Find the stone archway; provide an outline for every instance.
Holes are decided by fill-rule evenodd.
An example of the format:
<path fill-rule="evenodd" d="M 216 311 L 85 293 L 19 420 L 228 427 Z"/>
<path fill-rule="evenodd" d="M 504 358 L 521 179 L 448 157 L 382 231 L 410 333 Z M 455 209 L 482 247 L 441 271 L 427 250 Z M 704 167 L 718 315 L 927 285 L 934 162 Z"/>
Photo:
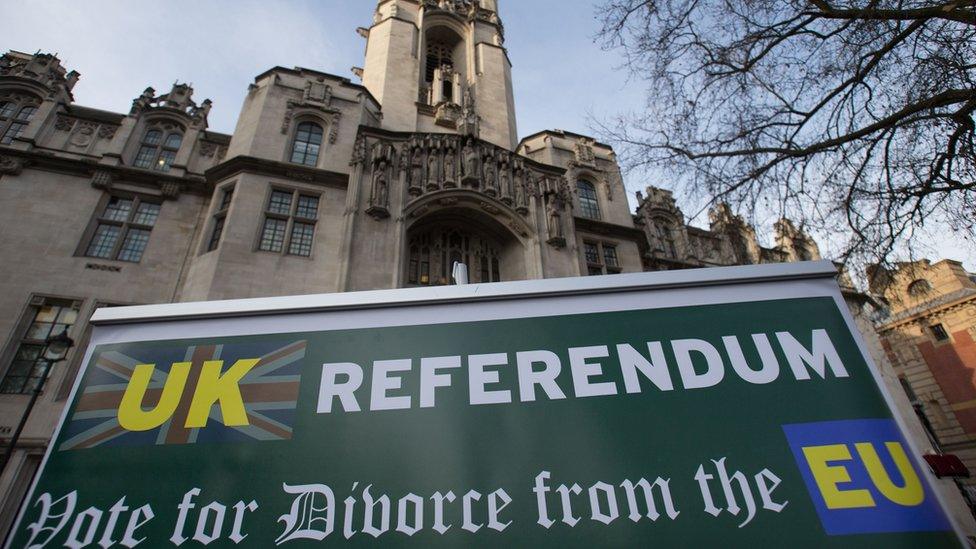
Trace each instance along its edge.
<path fill-rule="evenodd" d="M 483 283 L 526 279 L 526 248 L 524 243 L 503 224 L 481 211 L 465 208 L 439 209 L 427 214 L 410 225 L 406 232 L 404 268 L 402 278 L 403 286 L 431 286 L 452 284 L 451 275 L 454 262 L 458 261 L 468 265 L 469 283 Z"/>

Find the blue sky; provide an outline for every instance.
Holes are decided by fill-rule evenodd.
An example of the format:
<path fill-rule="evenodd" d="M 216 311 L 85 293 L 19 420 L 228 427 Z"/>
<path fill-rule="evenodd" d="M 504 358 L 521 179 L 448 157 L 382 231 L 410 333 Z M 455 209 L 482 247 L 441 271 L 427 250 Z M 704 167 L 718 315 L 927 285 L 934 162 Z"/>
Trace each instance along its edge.
<path fill-rule="evenodd" d="M 143 0 L 8 0 L 3 5 L 4 21 L 17 21 L 17 25 L 4 24 L 0 49 L 57 52 L 66 66 L 83 74 L 74 92 L 77 104 L 124 113 L 147 85 L 166 93 L 175 80 L 193 83 L 197 102 L 209 97 L 215 102 L 210 117 L 211 130 L 232 133 L 247 87 L 257 75 L 274 66 L 301 66 L 355 79 L 349 69 L 363 64 L 365 42 L 354 29 L 371 25 L 374 0 L 170 0 L 155 3 Z M 643 81 L 630 83 L 616 53 L 603 51 L 592 39 L 599 27 L 594 15 L 596 0 L 499 0 L 506 31 L 506 43 L 513 65 L 519 135 L 525 136 L 543 129 L 562 129 L 586 134 L 592 132 L 590 117 L 602 119 L 643 107 Z M 974 269 L 973 247 L 951 237 L 920 251 L 924 255 L 958 258 Z M 633 192 L 649 185 L 668 188 L 668 183 L 651 174 L 629 174 L 626 179 L 633 205 Z M 698 197 L 678 197 L 686 214 L 693 214 Z M 760 232 L 764 233 L 774 220 L 759 218 Z M 707 226 L 707 220 L 697 219 L 692 223 Z M 760 237 L 767 246 L 773 244 L 769 237 Z"/>
<path fill-rule="evenodd" d="M 65 65 L 83 74 L 74 94 L 79 104 L 115 111 L 126 111 L 132 99 L 149 85 L 164 93 L 175 79 L 194 84 L 197 101 L 210 97 L 215 103 L 210 118 L 212 130 L 231 133 L 247 87 L 254 77 L 275 65 L 305 67 L 353 78 L 349 68 L 362 65 L 365 42 L 354 29 L 371 24 L 373 0 L 309 0 L 279 1 L 228 0 L 147 2 L 140 0 L 36 0 L 6 3 L 4 19 L 20 23 L 5 29 L 0 43 L 5 49 L 57 51 Z M 619 105 L 639 105 L 642 95 L 639 87 L 628 87 L 624 73 L 613 70 L 616 58 L 593 43 L 592 37 L 598 28 L 590 0 L 502 0 L 501 7 L 513 69 L 521 137 L 542 129 L 558 128 L 584 133 L 588 132 L 587 113 L 613 114 Z"/>

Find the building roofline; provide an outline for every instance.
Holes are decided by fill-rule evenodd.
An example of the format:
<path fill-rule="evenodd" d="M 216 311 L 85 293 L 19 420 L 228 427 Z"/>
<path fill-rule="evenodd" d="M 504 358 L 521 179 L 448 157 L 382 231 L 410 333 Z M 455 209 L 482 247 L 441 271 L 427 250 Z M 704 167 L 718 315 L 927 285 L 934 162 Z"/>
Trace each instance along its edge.
<path fill-rule="evenodd" d="M 66 106 L 66 114 L 80 118 L 104 122 L 109 122 L 115 124 L 119 124 L 127 115 L 120 113 L 78 105 L 70 104 Z"/>
<path fill-rule="evenodd" d="M 518 147 L 521 147 L 526 141 L 544 135 L 556 135 L 576 137 L 579 138 L 594 139 L 595 145 L 607 148 L 613 150 L 612 146 L 596 140 L 592 136 L 586 135 L 564 130 L 552 130 L 546 129 L 534 133 L 524 137 L 518 142 Z"/>
<path fill-rule="evenodd" d="M 377 105 L 381 107 L 381 103 L 373 95 L 364 85 L 353 82 L 349 78 L 313 69 L 302 67 L 287 68 L 282 66 L 275 66 L 255 76 L 254 81 L 256 82 L 275 72 L 282 72 L 298 76 L 304 73 L 308 73 L 319 76 L 322 76 L 338 80 L 344 85 L 365 92 L 370 99 Z"/>

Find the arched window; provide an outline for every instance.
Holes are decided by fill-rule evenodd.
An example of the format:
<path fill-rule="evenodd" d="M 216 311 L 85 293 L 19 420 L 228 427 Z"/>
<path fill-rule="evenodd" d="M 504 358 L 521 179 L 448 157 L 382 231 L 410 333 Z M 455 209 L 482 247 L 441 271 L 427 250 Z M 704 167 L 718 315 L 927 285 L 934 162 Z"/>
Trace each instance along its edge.
<path fill-rule="evenodd" d="M 177 131 L 171 131 L 167 133 L 159 129 L 150 129 L 145 134 L 134 162 L 134 167 L 167 172 L 173 163 L 182 144 L 183 135 Z"/>
<path fill-rule="evenodd" d="M 291 162 L 311 166 L 317 165 L 318 159 L 323 137 L 323 129 L 319 124 L 312 122 L 303 122 L 298 125 L 292 148 Z"/>
<path fill-rule="evenodd" d="M 909 284 L 907 291 L 913 297 L 922 297 L 929 293 L 932 289 L 931 283 L 924 279 L 918 279 Z"/>
<path fill-rule="evenodd" d="M 5 144 L 10 144 L 13 140 L 21 135 L 36 112 L 37 106 L 30 104 L 25 104 L 25 101 L 15 101 L 7 100 L 0 103 L 0 137 L 0 143 Z"/>
<path fill-rule="evenodd" d="M 596 189 L 592 183 L 581 178 L 577 183 L 580 207 L 580 212 L 583 217 L 594 219 L 600 219 L 600 212 Z"/>

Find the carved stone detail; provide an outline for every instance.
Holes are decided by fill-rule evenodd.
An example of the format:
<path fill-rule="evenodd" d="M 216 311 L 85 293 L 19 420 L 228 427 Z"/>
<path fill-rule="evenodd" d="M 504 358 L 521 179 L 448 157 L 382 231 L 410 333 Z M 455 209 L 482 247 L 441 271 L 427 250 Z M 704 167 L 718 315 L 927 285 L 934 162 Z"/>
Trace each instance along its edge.
<path fill-rule="evenodd" d="M 165 182 L 160 185 L 161 192 L 164 197 L 170 199 L 174 199 L 178 197 L 181 191 L 181 187 L 179 183 L 173 182 Z"/>
<path fill-rule="evenodd" d="M 55 130 L 63 132 L 70 132 L 74 126 L 76 119 L 62 114 L 58 114 L 56 118 L 55 125 Z"/>
<path fill-rule="evenodd" d="M 91 186 L 94 188 L 104 190 L 111 190 L 113 183 L 113 176 L 111 172 L 106 170 L 97 170 L 93 175 L 91 182 Z"/>
<path fill-rule="evenodd" d="M 8 156 L 0 156 L 0 174 L 7 175 L 19 175 L 25 166 L 25 161 L 19 158 Z"/>

